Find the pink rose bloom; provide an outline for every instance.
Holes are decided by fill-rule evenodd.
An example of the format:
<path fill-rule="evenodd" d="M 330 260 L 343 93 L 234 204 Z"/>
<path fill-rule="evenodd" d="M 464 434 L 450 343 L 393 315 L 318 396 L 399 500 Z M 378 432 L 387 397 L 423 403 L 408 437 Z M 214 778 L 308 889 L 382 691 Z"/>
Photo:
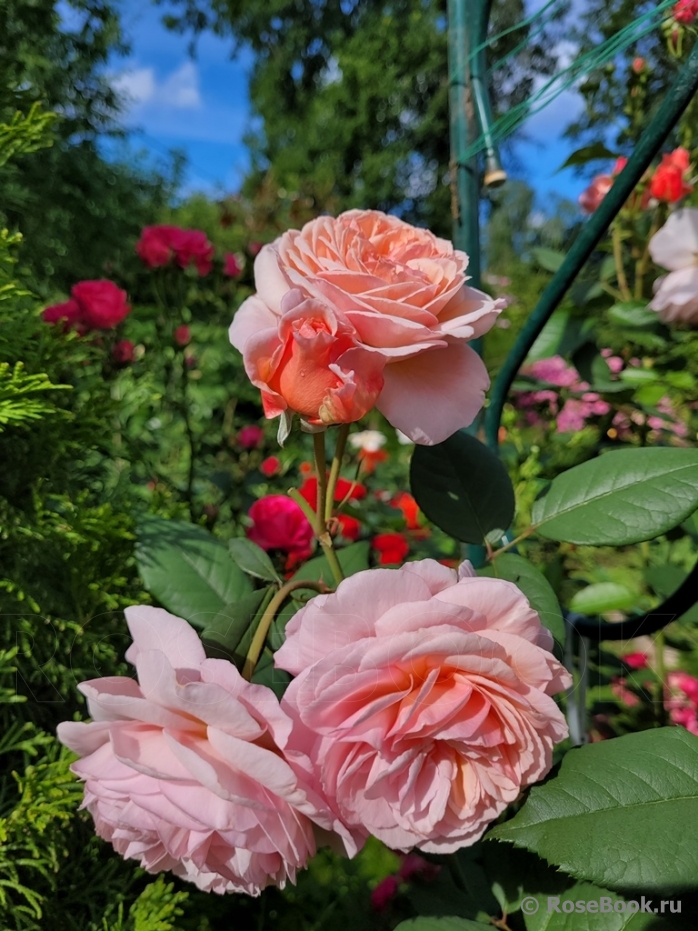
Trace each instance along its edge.
<path fill-rule="evenodd" d="M 698 0 L 681 0 L 672 7 L 672 13 L 675 20 L 679 23 L 686 25 L 692 24 L 698 15 Z"/>
<path fill-rule="evenodd" d="M 270 883 L 283 887 L 316 851 L 312 818 L 331 828 L 331 822 L 315 806 L 282 753 L 292 724 L 270 689 L 246 682 L 228 660 L 207 659 L 199 637 L 186 621 L 153 607 L 127 607 L 126 617 L 134 642 L 125 655 L 136 668 L 138 681 L 128 677 L 101 678 L 80 684 L 93 719 L 90 723 L 63 722 L 58 728 L 59 739 L 81 757 L 70 769 L 86 782 L 83 806 L 92 813 L 98 835 L 111 843 L 123 857 L 136 859 L 149 872 L 169 870 L 206 891 L 258 893 Z"/>
<path fill-rule="evenodd" d="M 247 531 L 248 538 L 265 550 L 278 549 L 294 555 L 301 561 L 311 555 L 314 531 L 303 511 L 297 503 L 285 495 L 269 495 L 254 502 L 248 513 L 254 523 Z"/>
<path fill-rule="evenodd" d="M 687 207 L 671 213 L 665 224 L 650 240 L 649 249 L 652 258 L 655 263 L 669 270 L 670 274 L 655 281 L 655 295 L 649 307 L 656 311 L 665 323 L 686 323 L 698 326 L 698 208 Z"/>
<path fill-rule="evenodd" d="M 377 569 L 360 572 L 341 582 L 334 594 L 315 596 L 287 625 L 285 642 L 275 655 L 275 664 L 295 675 L 281 703 L 295 721 L 286 752 L 297 751 L 313 761 L 309 777 L 348 827 L 361 836 L 374 835 L 394 850 L 448 853 L 475 842 L 523 788 L 541 778 L 551 767 L 553 745 L 568 735 L 565 719 L 551 696 L 571 685 L 571 678 L 550 651 L 554 641 L 521 591 L 510 582 L 477 576 L 466 561 L 457 572 L 427 558 L 395 570 Z"/>
<path fill-rule="evenodd" d="M 124 339 L 116 342 L 112 348 L 111 352 L 112 358 L 117 364 L 126 365 L 132 363 L 135 358 L 135 347 L 133 342 L 129 340 Z"/>
<path fill-rule="evenodd" d="M 598 175 L 593 178 L 591 184 L 578 196 L 578 202 L 582 211 L 587 214 L 591 214 L 595 212 L 613 185 L 613 177 L 609 175 Z"/>
<path fill-rule="evenodd" d="M 611 690 L 615 697 L 629 707 L 634 707 L 640 704 L 640 700 L 634 692 L 627 688 L 627 680 L 623 677 L 611 677 Z"/>
<path fill-rule="evenodd" d="M 191 331 L 189 325 L 183 324 L 177 327 L 176 327 L 173 334 L 176 345 L 183 347 L 187 346 L 191 340 Z"/>
<path fill-rule="evenodd" d="M 197 230 L 175 229 L 172 240 L 172 245 L 177 263 L 182 269 L 194 264 L 200 277 L 209 274 L 213 266 L 213 257 L 215 250 L 204 232 Z"/>
<path fill-rule="evenodd" d="M 416 442 L 428 445 L 440 442 L 472 421 L 481 408 L 489 381 L 483 362 L 467 343 L 490 329 L 504 303 L 465 285 L 468 257 L 449 242 L 378 211 L 351 210 L 335 218 L 319 218 L 263 247 L 255 261 L 256 294 L 244 301 L 230 328 L 231 343 L 243 353 L 247 374 L 261 390 L 266 416 L 274 417 L 291 410 L 316 425 L 357 421 L 375 405 L 394 426 Z"/>
<path fill-rule="evenodd" d="M 632 669 L 637 670 L 647 669 L 649 666 L 649 661 L 648 654 L 641 652 L 633 652 L 635 653 L 626 654 L 621 656 L 622 662 Z"/>
<path fill-rule="evenodd" d="M 242 270 L 237 258 L 233 253 L 225 253 L 224 259 L 223 274 L 225 276 L 232 277 L 236 277 L 240 274 Z"/>
<path fill-rule="evenodd" d="M 522 370 L 525 374 L 529 374 L 542 381 L 561 387 L 573 387 L 579 383 L 579 376 L 576 370 L 571 366 L 559 355 L 538 360 Z"/>

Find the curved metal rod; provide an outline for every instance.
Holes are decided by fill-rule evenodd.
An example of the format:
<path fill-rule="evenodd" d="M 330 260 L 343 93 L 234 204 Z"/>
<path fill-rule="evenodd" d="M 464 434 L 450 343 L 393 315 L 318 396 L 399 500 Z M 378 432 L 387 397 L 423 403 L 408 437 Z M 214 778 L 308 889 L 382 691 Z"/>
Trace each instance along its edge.
<path fill-rule="evenodd" d="M 558 271 L 546 288 L 504 363 L 491 392 L 490 403 L 485 416 L 485 433 L 487 444 L 496 452 L 502 411 L 511 385 L 539 333 L 555 310 L 602 237 L 628 198 L 698 89 L 698 43 L 696 43 L 686 63 L 671 86 L 662 105 L 643 134 L 627 164 L 594 214 L 585 224 Z"/>
<path fill-rule="evenodd" d="M 698 42 L 668 92 L 662 106 L 643 133 L 632 156 L 595 213 L 586 223 L 559 269 L 545 290 L 504 363 L 493 388 L 489 406 L 485 416 L 485 433 L 487 444 L 495 453 L 498 448 L 498 435 L 502 411 L 511 385 L 533 344 L 600 240 L 632 192 L 698 89 Z M 689 609 L 696 601 L 698 590 L 698 562 L 685 581 L 666 601 L 644 616 L 613 624 L 575 614 L 568 617 L 578 634 L 597 640 L 622 640 L 656 632 Z"/>
<path fill-rule="evenodd" d="M 651 634 L 660 630 L 687 611 L 695 604 L 698 591 L 698 561 L 692 571 L 675 592 L 656 608 L 641 617 L 629 618 L 617 623 L 610 623 L 577 614 L 568 614 L 568 620 L 580 635 L 597 641 L 606 640 L 629 640 L 639 636 Z"/>

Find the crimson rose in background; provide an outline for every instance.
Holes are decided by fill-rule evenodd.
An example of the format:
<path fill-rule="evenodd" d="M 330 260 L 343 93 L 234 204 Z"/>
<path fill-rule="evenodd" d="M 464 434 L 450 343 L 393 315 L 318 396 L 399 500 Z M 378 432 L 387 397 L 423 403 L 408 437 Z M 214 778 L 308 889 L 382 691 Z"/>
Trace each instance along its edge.
<path fill-rule="evenodd" d="M 256 294 L 244 301 L 230 327 L 230 341 L 243 355 L 247 374 L 260 390 L 267 418 L 295 412 L 312 424 L 351 423 L 376 406 L 394 426 L 416 442 L 431 446 L 471 423 L 481 408 L 489 381 L 483 362 L 467 343 L 490 329 L 505 303 L 465 285 L 468 259 L 449 242 L 378 211 L 352 210 L 333 218 L 321 217 L 263 247 L 255 261 Z"/>
<path fill-rule="evenodd" d="M 328 829 L 342 829 L 307 788 L 282 753 L 292 724 L 271 689 L 245 681 L 231 662 L 207 658 L 198 635 L 187 622 L 155 607 L 127 607 L 127 622 L 134 641 L 125 656 L 137 669 L 138 681 L 127 677 L 110 677 L 82 683 L 79 689 L 87 696 L 92 723 L 64 722 L 58 726 L 58 738 L 81 757 L 70 769 L 86 782 L 83 806 L 91 812 L 98 835 L 109 842 L 123 857 L 136 859 L 149 872 L 169 870 L 205 891 L 258 893 L 270 883 L 283 887 L 316 851 L 313 821 Z M 357 848 L 343 831 L 350 856 Z"/>
<path fill-rule="evenodd" d="M 214 247 L 202 231 L 185 229 L 168 225 L 157 225 L 144 228 L 136 245 L 136 252 L 147 267 L 154 268 L 166 266 L 175 261 L 182 269 L 194 264 L 198 273 L 201 277 L 209 274 L 213 266 Z"/>
<path fill-rule="evenodd" d="M 43 319 L 50 324 L 64 321 L 68 327 L 74 327 L 82 333 L 97 329 L 110 329 L 118 325 L 131 312 L 126 293 L 110 280 L 103 279 L 79 282 L 71 290 L 71 299 L 63 303 L 47 307 L 42 314 Z"/>
<path fill-rule="evenodd" d="M 433 853 L 449 853 L 475 842 L 525 787 L 545 776 L 552 764 L 552 747 L 568 735 L 565 719 L 552 696 L 571 685 L 571 677 L 550 652 L 554 641 L 521 591 L 509 581 L 476 576 L 470 563 L 464 562 L 457 573 L 428 558 L 396 570 L 376 569 L 360 572 L 342 581 L 334 594 L 316 596 L 287 623 L 285 642 L 275 654 L 275 664 L 295 676 L 280 705 L 295 721 L 285 752 L 309 761 L 306 777 L 348 827 L 365 836 L 372 834 L 395 850 L 407 851 L 414 847 Z"/>
<path fill-rule="evenodd" d="M 254 502 L 248 512 L 253 524 L 247 531 L 248 538 L 266 551 L 276 549 L 284 551 L 291 557 L 294 564 L 311 556 L 314 531 L 300 506 L 290 498 L 284 495 L 269 495 Z"/>

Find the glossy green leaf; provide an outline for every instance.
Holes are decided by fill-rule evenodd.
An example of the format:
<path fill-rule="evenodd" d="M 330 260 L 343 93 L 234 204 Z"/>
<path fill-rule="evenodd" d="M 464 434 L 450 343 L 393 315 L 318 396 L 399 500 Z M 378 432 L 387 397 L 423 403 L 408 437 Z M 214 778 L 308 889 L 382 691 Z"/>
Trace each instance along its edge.
<path fill-rule="evenodd" d="M 253 624 L 256 615 L 266 597 L 272 589 L 260 589 L 245 594 L 237 601 L 227 606 L 208 621 L 200 634 L 208 656 L 219 658 L 226 658 L 234 662 L 245 658 L 238 655 L 238 648 Z"/>
<path fill-rule="evenodd" d="M 635 889 L 647 894 L 693 888 L 698 870 L 698 832 L 686 828 L 698 822 L 698 738 L 683 729 L 671 727 L 641 732 L 589 745 L 567 752 L 558 775 L 531 791 L 526 802 L 513 819 L 494 828 L 489 836 L 526 848 L 571 875 L 613 889 Z"/>
<path fill-rule="evenodd" d="M 267 553 L 260 546 L 245 538 L 235 538 L 228 541 L 228 548 L 232 558 L 244 572 L 267 581 L 281 581 Z"/>
<path fill-rule="evenodd" d="M 569 320 L 569 311 L 556 311 L 547 322 L 536 339 L 527 357 L 528 363 L 555 355 L 561 342 Z"/>
<path fill-rule="evenodd" d="M 575 352 L 572 358 L 573 363 L 582 379 L 599 391 L 609 390 L 613 391 L 618 389 L 627 390 L 627 386 L 620 385 L 611 378 L 611 372 L 607 362 L 592 343 L 587 343 Z"/>
<path fill-rule="evenodd" d="M 627 302 L 620 302 L 612 306 L 607 312 L 609 319 L 621 327 L 642 328 L 655 326 L 659 323 L 659 318 L 656 312 L 647 309 L 647 301 L 629 301 Z"/>
<path fill-rule="evenodd" d="M 277 698 L 281 699 L 286 689 L 292 680 L 292 676 L 287 672 L 274 666 L 273 657 L 269 650 L 265 650 L 255 668 L 251 680 L 253 683 L 266 686 L 276 694 Z"/>
<path fill-rule="evenodd" d="M 627 610 L 633 607 L 637 602 L 638 596 L 623 585 L 612 582 L 603 582 L 588 585 L 579 591 L 572 597 L 569 607 L 571 611 L 589 615 L 595 615 L 614 610 Z"/>
<path fill-rule="evenodd" d="M 505 553 L 494 560 L 496 577 L 511 581 L 520 588 L 540 617 L 543 624 L 561 645 L 565 641 L 565 627 L 559 603 L 554 591 L 545 577 L 531 562 L 515 554 Z"/>
<path fill-rule="evenodd" d="M 540 535 L 552 539 L 579 544 L 600 545 L 624 545 L 654 538 L 679 524 L 698 507 L 698 449 L 644 448 L 610 452 L 566 471 L 553 480 L 546 494 L 533 504 L 532 519 Z"/>
<path fill-rule="evenodd" d="M 140 574 L 147 589 L 166 609 L 183 618 L 196 627 L 202 628 L 227 607 L 253 591 L 252 583 L 232 559 L 225 545 L 204 529 L 188 523 L 147 516 L 139 522 L 136 556 Z"/>
<path fill-rule="evenodd" d="M 496 530 L 505 531 L 510 525 L 514 514 L 515 504 L 513 488 L 506 469 L 498 457 L 477 439 L 460 430 L 443 443 L 433 446 L 417 446 L 411 459 L 410 482 L 414 497 L 426 516 L 448 534 L 463 542 L 481 545 L 488 534 Z"/>
<path fill-rule="evenodd" d="M 579 148 L 571 153 L 562 165 L 557 170 L 558 172 L 570 167 L 585 164 L 591 161 L 600 160 L 613 160 L 617 158 L 617 155 L 610 151 L 603 143 L 597 142 Z"/>
<path fill-rule="evenodd" d="M 565 254 L 547 248 L 539 247 L 531 249 L 531 254 L 538 265 L 545 270 L 555 273 L 560 267 L 565 258 Z"/>
<path fill-rule="evenodd" d="M 336 551 L 339 562 L 345 576 L 350 576 L 369 567 L 369 557 L 370 545 L 368 541 L 360 541 Z M 322 555 L 309 560 L 296 571 L 291 580 L 323 581 L 328 587 L 335 588 L 336 582 L 326 558 Z"/>

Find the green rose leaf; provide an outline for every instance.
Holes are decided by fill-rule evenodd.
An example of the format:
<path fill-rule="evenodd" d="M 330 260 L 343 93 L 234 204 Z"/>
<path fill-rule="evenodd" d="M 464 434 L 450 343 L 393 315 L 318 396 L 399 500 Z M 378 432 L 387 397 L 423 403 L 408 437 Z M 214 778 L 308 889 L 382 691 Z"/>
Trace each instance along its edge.
<path fill-rule="evenodd" d="M 263 602 L 275 589 L 269 588 L 252 591 L 241 597 L 238 601 L 228 605 L 206 624 L 200 635 L 208 656 L 228 659 L 233 662 L 244 661 L 245 653 L 240 655 L 239 648 L 246 635 L 250 630 L 257 614 Z"/>
<path fill-rule="evenodd" d="M 494 576 L 513 582 L 520 588 L 540 617 L 543 624 L 560 644 L 564 644 L 565 636 L 564 622 L 557 596 L 545 576 L 526 559 L 515 554 L 505 553 L 494 560 Z"/>
<path fill-rule="evenodd" d="M 576 593 L 572 598 L 569 606 L 571 611 L 589 615 L 594 615 L 616 610 L 626 610 L 632 608 L 638 600 L 638 596 L 623 585 L 611 582 L 602 582 L 588 585 Z"/>
<path fill-rule="evenodd" d="M 538 265 L 545 270 L 553 273 L 557 272 L 565 258 L 565 254 L 548 248 L 536 247 L 531 250 L 531 254 Z"/>
<path fill-rule="evenodd" d="M 272 582 L 281 581 L 267 553 L 260 547 L 250 540 L 241 537 L 229 540 L 228 547 L 231 556 L 241 570 L 250 575 Z"/>
<path fill-rule="evenodd" d="M 494 828 L 489 836 L 530 850 L 571 875 L 613 889 L 641 890 L 646 894 L 693 888 L 698 870 L 698 834 L 686 828 L 698 820 L 698 738 L 681 728 L 662 728 L 628 735 L 570 751 L 564 757 L 559 774 L 542 786 L 533 788 L 525 804 L 513 819 Z"/>
<path fill-rule="evenodd" d="M 659 323 L 659 318 L 657 313 L 647 309 L 647 301 L 629 301 L 627 302 L 620 302 L 612 306 L 608 311 L 608 316 L 611 321 L 623 327 L 642 328 L 653 326 Z"/>
<path fill-rule="evenodd" d="M 619 546 L 651 539 L 678 525 L 698 507 L 698 449 L 643 448 L 610 452 L 566 471 L 553 480 L 546 494 L 533 504 L 532 519 L 540 535 L 551 539 L 578 544 Z"/>
<path fill-rule="evenodd" d="M 361 541 L 336 550 L 337 557 L 345 577 L 369 568 L 369 557 L 370 545 L 368 541 Z M 310 581 L 321 581 L 332 588 L 336 587 L 336 581 L 329 565 L 324 555 L 309 560 L 300 567 L 292 577 L 291 581 L 303 580 Z"/>
<path fill-rule="evenodd" d="M 273 656 L 268 650 L 265 650 L 255 668 L 251 680 L 252 683 L 267 686 L 276 694 L 277 698 L 281 699 L 286 689 L 292 680 L 292 677 L 287 671 L 274 667 Z"/>
<path fill-rule="evenodd" d="M 231 605 L 253 591 L 252 583 L 231 558 L 225 545 L 204 529 L 189 523 L 147 516 L 139 521 L 136 557 L 140 573 L 146 588 L 166 609 L 188 621 L 193 627 L 204 628 L 218 615 Z"/>
<path fill-rule="evenodd" d="M 581 165 L 596 160 L 609 160 L 617 158 L 617 155 L 610 151 L 603 143 L 596 142 L 580 148 L 571 153 L 562 165 L 555 172 L 559 172 L 569 167 Z"/>
<path fill-rule="evenodd" d="M 510 526 L 515 510 L 514 491 L 506 469 L 498 457 L 477 439 L 463 431 L 459 431 L 444 442 L 433 446 L 417 446 L 411 459 L 410 480 L 413 495 L 426 516 L 449 535 L 465 543 L 482 544 L 488 534 L 496 530 L 504 531 Z"/>

